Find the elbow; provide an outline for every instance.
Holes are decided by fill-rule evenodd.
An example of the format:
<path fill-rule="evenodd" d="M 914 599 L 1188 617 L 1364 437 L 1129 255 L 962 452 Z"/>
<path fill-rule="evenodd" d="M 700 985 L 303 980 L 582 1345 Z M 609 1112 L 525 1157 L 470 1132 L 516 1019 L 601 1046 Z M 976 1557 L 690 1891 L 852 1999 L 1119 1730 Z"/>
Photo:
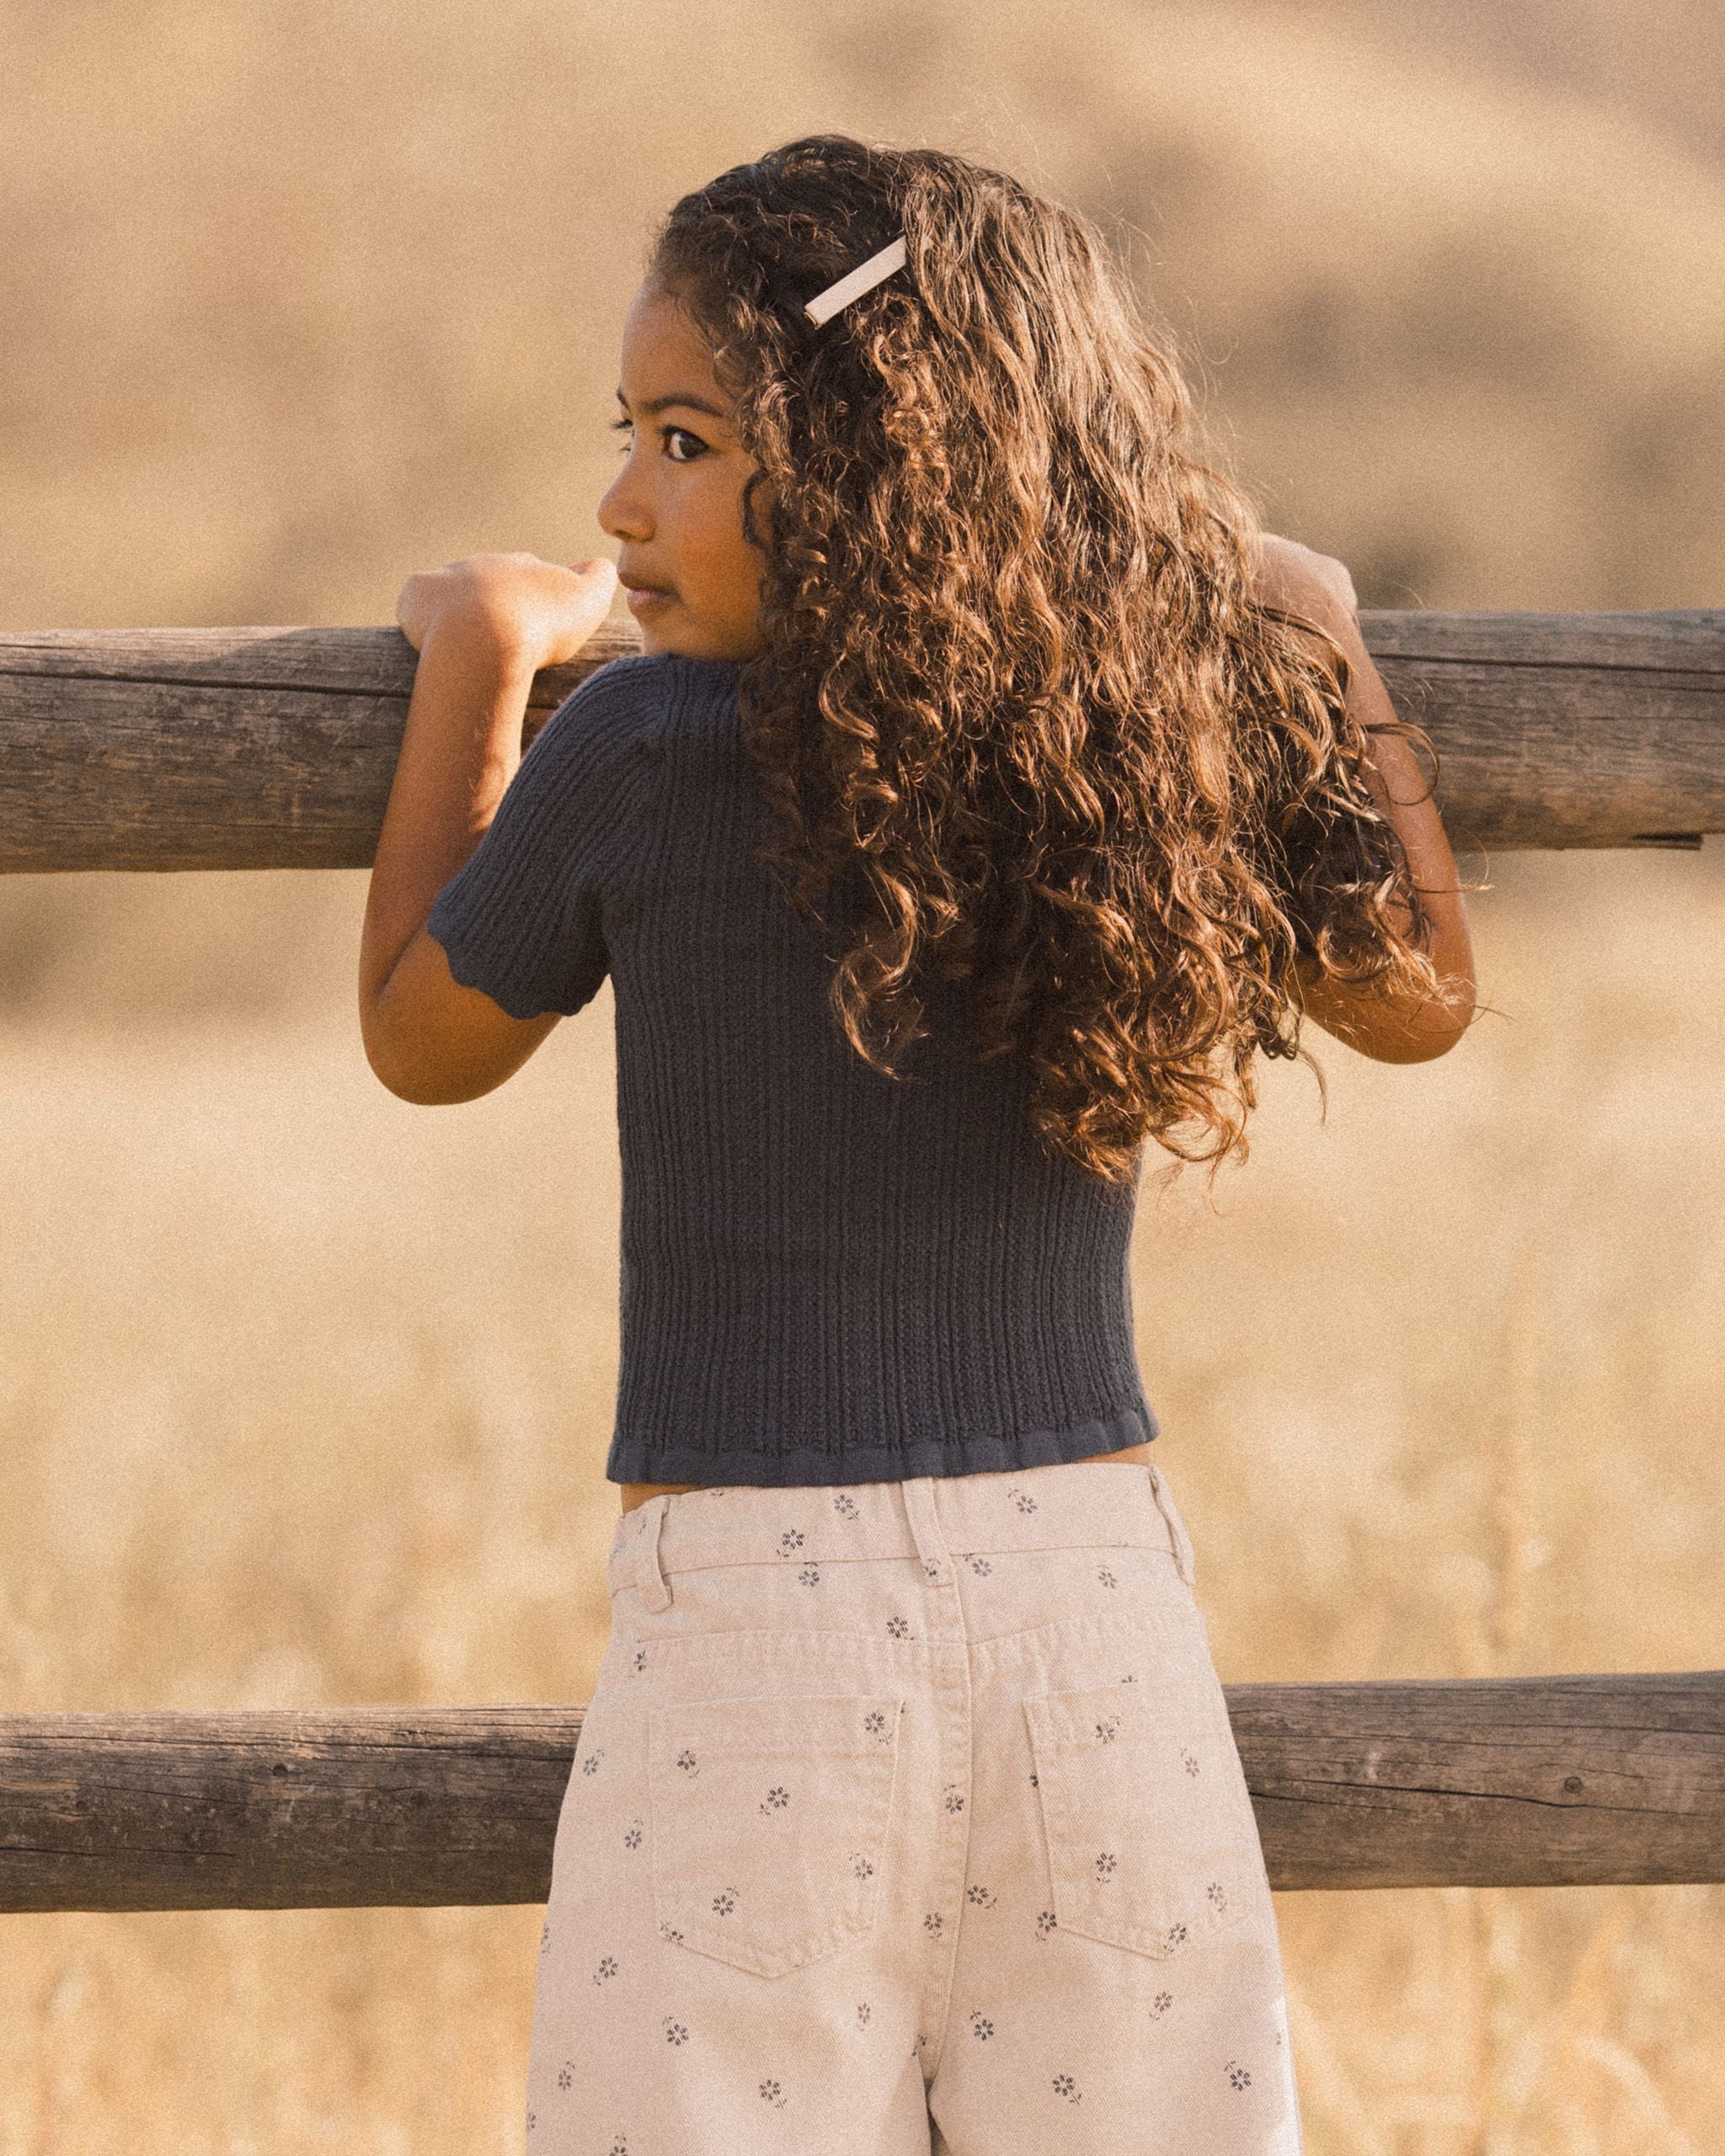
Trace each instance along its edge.
<path fill-rule="evenodd" d="M 527 1029 L 517 1027 L 506 1054 L 499 1055 L 494 1043 L 488 1054 L 468 1042 L 452 1042 L 422 1025 L 387 1022 L 377 1006 L 361 1011 L 361 1033 L 367 1065 L 385 1089 L 410 1106 L 438 1107 L 465 1104 L 496 1090 L 525 1059 L 538 1039 L 520 1038 Z M 537 1038 L 542 1038 L 557 1022 L 554 1015 L 539 1023 Z"/>
<path fill-rule="evenodd" d="M 357 1001 L 359 1024 L 364 1054 L 370 1070 L 381 1084 L 397 1098 L 421 1105 L 400 1050 L 399 1029 L 391 1022 L 393 1015 L 385 1006 L 394 969 L 376 981 L 369 979 L 362 968 Z"/>
<path fill-rule="evenodd" d="M 1443 1033 L 1423 1033 L 1392 1042 L 1382 1041 L 1373 1043 L 1367 1051 L 1374 1060 L 1393 1065 L 1413 1065 L 1433 1062 L 1450 1051 L 1466 1029 L 1464 1026 Z"/>
<path fill-rule="evenodd" d="M 430 1071 L 403 1058 L 385 1053 L 369 1038 L 366 1040 L 366 1054 L 368 1065 L 379 1081 L 393 1096 L 411 1105 L 430 1107 L 462 1104 L 478 1097 L 490 1087 L 454 1083 L 447 1070 Z"/>
<path fill-rule="evenodd" d="M 376 1059 L 368 1057 L 373 1073 L 387 1090 L 398 1099 L 412 1105 L 433 1106 L 451 1104 L 452 1097 L 416 1082 L 411 1077 L 398 1075 L 382 1066 Z"/>
<path fill-rule="evenodd" d="M 1435 996 L 1388 998 L 1356 991 L 1322 977 L 1302 979 L 1300 1005 L 1302 1017 L 1316 1024 L 1357 1053 L 1375 1062 L 1410 1065 L 1432 1061 L 1450 1051 L 1470 1028 L 1476 1010 L 1472 978 L 1452 974 L 1444 976 L 1442 993 Z"/>
<path fill-rule="evenodd" d="M 414 1105 L 430 1105 L 424 1088 L 414 1081 L 412 1074 L 401 1069 L 386 1055 L 381 1053 L 368 1038 L 365 1044 L 366 1058 L 371 1072 L 386 1090 L 398 1099 Z"/>
<path fill-rule="evenodd" d="M 1439 1006 L 1425 1005 L 1401 1024 L 1382 1029 L 1365 1049 L 1375 1060 L 1393 1064 L 1411 1065 L 1432 1062 L 1451 1052 L 1471 1027 L 1476 1008 L 1471 988 L 1463 999 L 1452 993 Z"/>
<path fill-rule="evenodd" d="M 439 1080 L 386 1065 L 367 1050 L 367 1061 L 377 1079 L 395 1097 L 412 1105 L 430 1107 L 462 1104 L 478 1097 L 488 1088 L 454 1088 L 445 1080 Z"/>
<path fill-rule="evenodd" d="M 452 1096 L 445 1086 L 441 1086 L 409 1055 L 403 1053 L 403 1044 L 385 1022 L 377 1002 L 361 1005 L 360 1031 L 366 1059 L 375 1077 L 394 1097 L 414 1106 L 447 1105 L 460 1096 Z"/>

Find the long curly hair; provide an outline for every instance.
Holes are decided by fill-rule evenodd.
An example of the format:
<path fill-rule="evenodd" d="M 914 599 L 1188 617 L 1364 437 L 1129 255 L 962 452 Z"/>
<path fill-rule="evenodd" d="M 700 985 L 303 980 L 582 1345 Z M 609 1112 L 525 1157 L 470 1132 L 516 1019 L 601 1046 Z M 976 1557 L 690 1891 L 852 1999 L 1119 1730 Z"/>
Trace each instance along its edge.
<path fill-rule="evenodd" d="M 740 673 L 742 735 L 776 825 L 762 852 L 805 921 L 848 942 L 830 982 L 833 1015 L 857 1054 L 889 1078 L 908 1044 L 927 1035 L 932 983 L 966 984 L 971 1054 L 1026 1058 L 1030 1120 L 1044 1141 L 1111 1185 L 1135 1184 L 1146 1135 L 1183 1162 L 1244 1158 L 1256 1054 L 1301 1058 L 1296 964 L 1352 984 L 1436 992 L 1429 924 L 1394 825 L 1378 813 L 1365 778 L 1366 737 L 1346 709 L 1347 657 L 1323 628 L 1252 598 L 1257 515 L 1246 495 L 1194 453 L 1192 400 L 1172 355 L 1146 327 L 1095 225 L 1012 178 L 952 154 L 819 134 L 788 142 L 677 200 L 654 238 L 648 270 L 706 337 L 755 470 L 745 491 L 745 536 L 762 549 L 761 650 Z M 908 264 L 820 327 L 803 302 L 902 233 Z M 839 923 L 819 902 L 849 895 Z"/>

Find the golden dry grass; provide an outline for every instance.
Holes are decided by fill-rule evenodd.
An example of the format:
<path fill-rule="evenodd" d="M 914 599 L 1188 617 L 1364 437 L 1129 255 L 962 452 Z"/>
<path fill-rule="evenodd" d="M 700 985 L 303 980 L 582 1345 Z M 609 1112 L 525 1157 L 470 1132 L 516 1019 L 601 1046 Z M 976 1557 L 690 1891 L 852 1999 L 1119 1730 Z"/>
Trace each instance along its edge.
<path fill-rule="evenodd" d="M 0 1275 L 0 1427 L 7 1463 L 0 1687 L 14 1705 L 65 1708 L 585 1698 L 605 1638 L 601 1561 L 616 1496 L 601 1480 L 615 1375 L 616 1172 L 607 991 L 497 1096 L 454 1112 L 408 1108 L 370 1078 L 344 1007 L 362 878 L 138 880 L 136 912 L 168 917 L 224 889 L 258 955 L 309 937 L 296 1022 L 147 1024 L 76 1008 L 76 979 L 0 1040 L 8 1235 Z M 1712 1075 L 1725 1040 L 1717 1001 L 1692 1004 L 1725 931 L 1725 861 L 1690 856 L 1503 861 L 1475 908 L 1486 990 L 1500 1011 L 1439 1065 L 1397 1072 L 1319 1043 L 1332 1094 L 1325 1124 L 1305 1073 L 1273 1073 L 1252 1161 L 1206 1208 L 1195 1187 L 1146 1198 L 1135 1259 L 1140 1353 L 1200 1556 L 1199 1591 L 1228 1679 L 1706 1667 L 1717 1662 L 1725 1422 L 1713 1379 L 1725 1272 L 1717 1195 L 1725 1117 Z M 534 1953 L 531 1911 L 7 1919 L 0 1967 L 0 2147 L 25 2152 L 512 2147 Z M 1710 2149 L 1721 2121 L 1717 1973 L 1725 1890 L 1621 1889 L 1283 1897 L 1282 1921 L 1313 2156 L 1584 2156 Z"/>
<path fill-rule="evenodd" d="M 813 6 L 685 0 L 673 31 L 544 5 L 272 8 L 90 5 L 13 10 L 0 109 L 3 616 L 10 625 L 386 618 L 409 568 L 489 545 L 587 552 L 618 318 L 648 217 L 680 188 L 781 136 L 819 124 L 938 140 L 998 158 L 1111 219 L 1197 360 L 1222 443 L 1283 528 L 1344 555 L 1368 604 L 1646 606 L 1717 603 L 1725 462 L 1714 418 L 1725 347 L 1725 187 L 1694 11 L 1563 0 L 1487 35 L 1477 8 L 1267 6 Z M 48 1710 L 583 1698 L 598 1665 L 614 1492 L 601 1481 L 615 1377 L 617 1183 L 607 991 L 496 1097 L 441 1113 L 393 1101 L 366 1070 L 350 1010 L 361 876 L 0 878 L 0 1704 Z M 1501 859 L 1473 908 L 1492 1017 L 1439 1065 L 1386 1070 L 1319 1043 L 1333 1093 L 1324 1127 L 1305 1073 L 1271 1073 L 1253 1160 L 1207 1210 L 1194 1187 L 1145 1203 L 1135 1254 L 1139 1347 L 1228 1679 L 1709 1667 L 1720 1655 L 1722 1180 L 1719 846 L 1696 856 Z M 259 2156 L 516 2149 L 536 1913 L 449 1911 L 0 1919 L 0 2156 Z M 1705 2156 L 1725 2141 L 1718 1978 L 1725 1889 L 1285 1896 L 1280 1908 L 1311 2156 Z"/>

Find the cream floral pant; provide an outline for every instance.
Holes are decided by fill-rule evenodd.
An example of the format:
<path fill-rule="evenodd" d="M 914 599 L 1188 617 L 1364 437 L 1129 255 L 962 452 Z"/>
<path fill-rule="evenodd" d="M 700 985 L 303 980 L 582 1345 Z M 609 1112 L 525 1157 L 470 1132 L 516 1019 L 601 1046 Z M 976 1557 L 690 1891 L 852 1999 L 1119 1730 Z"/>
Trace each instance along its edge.
<path fill-rule="evenodd" d="M 655 1497 L 618 1518 L 607 1566 L 613 1625 L 561 1813 L 539 1962 L 528 2088 L 529 2156 L 1297 2156 L 1301 2143 L 1277 1929 L 1254 1817 L 1193 1586 L 1192 1545 L 1158 1468 L 1084 1460 L 1006 1472 L 828 1486 L 727 1486 Z"/>

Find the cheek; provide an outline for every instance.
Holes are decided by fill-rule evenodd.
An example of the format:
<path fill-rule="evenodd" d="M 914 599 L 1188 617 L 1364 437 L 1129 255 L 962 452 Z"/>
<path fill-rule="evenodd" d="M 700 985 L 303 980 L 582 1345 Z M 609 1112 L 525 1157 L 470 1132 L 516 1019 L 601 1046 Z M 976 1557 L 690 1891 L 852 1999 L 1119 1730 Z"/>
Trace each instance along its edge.
<path fill-rule="evenodd" d="M 702 520 L 701 553 L 702 582 L 714 600 L 737 607 L 750 603 L 758 591 L 762 561 L 759 550 L 749 543 L 744 535 L 740 499 L 729 489 L 724 498 L 713 501 Z"/>

